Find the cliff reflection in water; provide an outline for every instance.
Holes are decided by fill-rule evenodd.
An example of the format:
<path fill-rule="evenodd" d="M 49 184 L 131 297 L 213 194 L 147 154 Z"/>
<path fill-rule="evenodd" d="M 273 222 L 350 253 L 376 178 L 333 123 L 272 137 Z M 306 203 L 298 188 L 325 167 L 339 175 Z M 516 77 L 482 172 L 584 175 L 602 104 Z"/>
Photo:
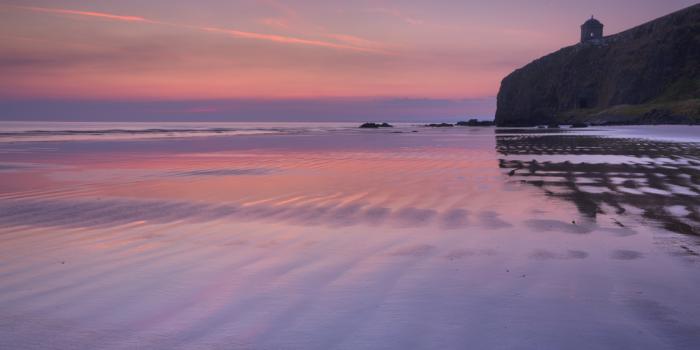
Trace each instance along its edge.
<path fill-rule="evenodd" d="M 499 161 L 499 165 L 512 179 L 541 188 L 547 196 L 573 202 L 581 214 L 594 219 L 600 214 L 639 214 L 641 219 L 650 219 L 658 223 L 667 230 L 683 234 L 700 235 L 700 146 L 696 143 L 681 143 L 645 140 L 630 138 L 614 138 L 580 135 L 511 135 L 496 135 L 498 152 L 503 156 Z"/>

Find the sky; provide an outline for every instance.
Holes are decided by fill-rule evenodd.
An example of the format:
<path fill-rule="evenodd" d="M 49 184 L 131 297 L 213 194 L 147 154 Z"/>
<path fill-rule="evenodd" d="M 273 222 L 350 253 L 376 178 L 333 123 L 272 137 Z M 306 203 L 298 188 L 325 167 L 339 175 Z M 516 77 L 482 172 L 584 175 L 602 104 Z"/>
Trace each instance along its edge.
<path fill-rule="evenodd" d="M 451 0 L 414 1 L 252 0 L 229 1 L 221 0 L 178 1 L 155 0 L 87 1 L 69 0 L 37 1 L 0 1 L 0 120 L 145 121 L 348 121 L 372 120 L 403 121 L 457 120 L 472 117 L 490 119 L 494 115 L 499 82 L 512 71 L 541 56 L 579 41 L 579 26 L 593 14 L 604 23 L 607 36 L 694 4 L 692 0 L 495 0 L 485 1 Z"/>

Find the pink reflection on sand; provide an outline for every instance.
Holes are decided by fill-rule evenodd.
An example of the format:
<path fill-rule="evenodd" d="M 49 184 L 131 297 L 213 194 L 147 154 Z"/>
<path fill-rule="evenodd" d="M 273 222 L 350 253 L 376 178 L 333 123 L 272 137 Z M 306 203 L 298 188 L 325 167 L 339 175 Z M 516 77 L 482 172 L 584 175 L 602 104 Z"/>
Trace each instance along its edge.
<path fill-rule="evenodd" d="M 648 164 L 573 163 L 561 165 L 557 158 L 522 147 L 544 141 L 540 139 L 499 144 L 516 158 L 498 154 L 491 133 L 455 131 L 422 131 L 423 135 L 338 133 L 331 144 L 319 134 L 305 134 L 301 147 L 263 147 L 263 137 L 251 139 L 261 147 L 198 152 L 154 151 L 161 143 L 142 143 L 132 154 L 111 143 L 110 148 L 32 157 L 40 166 L 7 168 L 0 176 L 15 185 L 2 188 L 0 237 L 0 321 L 12 323 L 11 332 L 0 328 L 0 339 L 11 339 L 17 347 L 68 347 L 120 349 L 134 345 L 159 349 L 208 347 L 211 343 L 243 348 L 295 348 L 432 347 L 458 348 L 468 343 L 502 348 L 527 339 L 559 348 L 582 338 L 586 347 L 622 342 L 644 348 L 649 344 L 695 342 L 698 333 L 680 331 L 698 326 L 696 257 L 679 247 L 694 251 L 693 240 L 637 219 L 642 213 L 619 214 L 603 202 L 596 216 L 587 216 L 574 200 L 561 199 L 550 188 L 593 184 L 605 167 L 617 169 L 613 178 L 641 172 Z M 372 150 L 342 142 L 371 142 L 373 137 L 401 145 Z M 565 174 L 567 167 L 596 170 L 588 174 Z M 677 205 L 672 208 L 680 216 L 693 211 Z M 234 142 L 211 137 L 205 143 Z M 649 152 L 662 152 L 663 145 L 652 145 Z M 679 160 L 662 166 L 679 166 L 690 165 Z M 638 333 L 640 327 L 650 327 L 656 332 Z M 593 333 L 606 334 L 603 339 L 587 337 Z M 179 145 L 171 140 L 165 150 Z M 670 172 L 659 167 L 653 173 Z"/>

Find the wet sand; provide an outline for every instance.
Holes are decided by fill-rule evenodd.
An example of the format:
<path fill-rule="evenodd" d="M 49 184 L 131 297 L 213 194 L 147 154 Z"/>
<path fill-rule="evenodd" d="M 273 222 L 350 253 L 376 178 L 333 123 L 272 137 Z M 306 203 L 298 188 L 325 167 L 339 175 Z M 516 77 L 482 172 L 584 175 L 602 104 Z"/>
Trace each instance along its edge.
<path fill-rule="evenodd" d="M 20 140 L 0 141 L 0 348 L 43 349 L 99 348 L 104 349 L 312 349 L 405 348 L 546 349 L 690 349 L 700 345 L 700 136 L 686 127 L 645 127 L 549 132 L 534 130 L 479 128 L 430 129 L 405 125 L 391 130 L 361 130 L 342 126 L 275 128 L 275 132 L 165 137 L 158 134 L 137 139 L 59 138 Z"/>

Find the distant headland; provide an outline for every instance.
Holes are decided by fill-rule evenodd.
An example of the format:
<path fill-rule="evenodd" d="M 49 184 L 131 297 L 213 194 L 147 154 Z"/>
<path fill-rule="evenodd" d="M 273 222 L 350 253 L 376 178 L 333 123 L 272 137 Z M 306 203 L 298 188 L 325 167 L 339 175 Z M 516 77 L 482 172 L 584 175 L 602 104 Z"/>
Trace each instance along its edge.
<path fill-rule="evenodd" d="M 500 126 L 524 126 L 561 123 L 624 124 L 700 124 L 700 3 L 615 35 L 603 36 L 603 23 L 592 17 L 581 26 L 581 38 L 579 43 L 543 57 L 513 72 L 502 81 L 497 104 L 496 123 Z"/>

